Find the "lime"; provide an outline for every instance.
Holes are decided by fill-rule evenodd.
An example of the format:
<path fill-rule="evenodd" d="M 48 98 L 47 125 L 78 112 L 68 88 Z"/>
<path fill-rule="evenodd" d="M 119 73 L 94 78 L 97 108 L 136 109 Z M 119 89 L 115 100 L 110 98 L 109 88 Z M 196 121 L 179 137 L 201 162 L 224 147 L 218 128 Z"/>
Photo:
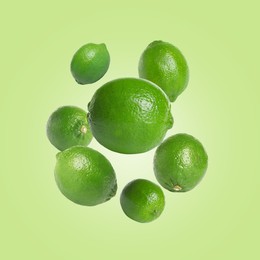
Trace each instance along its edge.
<path fill-rule="evenodd" d="M 109 67 L 110 62 L 110 58 L 109 53 L 104 43 L 100 44 L 88 43 L 83 46 L 79 49 L 77 51 L 74 55 L 71 62 L 71 72 L 75 80 L 80 84 L 88 84 L 93 83 L 97 81 L 104 76 L 107 71 Z"/>
<path fill-rule="evenodd" d="M 92 139 L 92 135 L 87 119 L 87 113 L 82 109 L 78 107 L 74 106 L 63 106 L 54 111 L 49 118 L 47 125 L 47 136 L 50 141 L 56 148 L 60 150 L 64 150 L 72 146 L 77 145 L 82 145 L 87 146 Z"/>
<path fill-rule="evenodd" d="M 165 200 L 163 192 L 159 186 L 150 181 L 143 179 L 137 179 L 127 184 L 123 190 L 121 194 L 120 200 L 121 206 L 125 214 L 130 218 L 136 221 L 141 223 L 150 222 L 158 218 L 161 214 L 164 209 L 165 204 Z"/>
<path fill-rule="evenodd" d="M 188 83 L 189 74 L 188 69 L 187 63 L 185 59 L 180 50 L 171 44 L 163 41 L 154 41 L 148 45 L 142 54 L 139 61 L 139 76 L 155 83 L 165 91 L 169 98 L 171 102 L 175 101 L 178 96 L 183 92 L 186 87 Z"/>
<path fill-rule="evenodd" d="M 177 134 L 166 139 L 157 149 L 155 153 L 154 160 L 154 169 L 155 175 L 158 181 L 162 186 L 170 191 L 177 192 L 183 192 L 188 191 L 194 188 L 201 180 L 205 174 L 207 168 L 208 162 L 208 157 L 206 152 L 201 143 L 196 139 L 192 136 L 187 134 Z"/>
<path fill-rule="evenodd" d="M 167 130 L 171 128 L 173 124 L 173 120 L 170 109 L 171 107 L 169 100 L 163 91 L 153 83 L 142 79 L 130 78 L 122 78 L 108 82 L 97 90 L 94 95 L 88 106 L 88 117 L 91 129 L 94 136 L 100 144 L 113 151 L 121 153 L 130 154 L 146 152 L 159 144 L 165 136 Z"/>
<path fill-rule="evenodd" d="M 59 189 L 67 198 L 77 204 L 89 206 L 93 206 L 107 201 L 115 195 L 117 190 L 117 183 L 114 170 L 109 161 L 100 153 L 88 147 L 79 146 L 75 146 L 57 154 L 57 160 L 55 170 L 55 179 Z"/>

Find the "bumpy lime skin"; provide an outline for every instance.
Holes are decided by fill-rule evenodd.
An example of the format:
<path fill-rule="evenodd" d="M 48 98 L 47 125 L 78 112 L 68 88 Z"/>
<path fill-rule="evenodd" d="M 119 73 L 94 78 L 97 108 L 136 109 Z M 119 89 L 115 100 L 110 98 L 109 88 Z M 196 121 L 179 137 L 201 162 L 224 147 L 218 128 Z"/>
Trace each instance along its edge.
<path fill-rule="evenodd" d="M 74 55 L 71 62 L 70 68 L 73 76 L 77 83 L 84 85 L 85 84 L 90 84 L 95 82 L 102 78 L 108 70 L 110 63 L 110 56 L 105 44 L 104 43 L 100 44 L 89 43 L 84 45 L 79 49 L 77 51 Z"/>
<path fill-rule="evenodd" d="M 162 213 L 164 209 L 165 205 L 165 199 L 164 194 L 160 187 L 152 182 L 144 179 L 136 179 L 126 185 L 123 190 L 120 197 L 120 202 L 122 209 L 127 216 L 133 220 L 142 223 L 147 223 L 153 221 L 159 217 Z"/>
<path fill-rule="evenodd" d="M 119 153 L 130 154 L 142 153 L 150 150 L 158 145 L 163 139 L 166 133 L 173 125 L 173 118 L 171 112 L 171 105 L 169 100 L 165 93 L 157 86 L 153 83 L 143 79 L 129 78 L 121 78 L 109 82 L 98 89 L 88 105 L 88 118 L 93 135 L 100 144 L 111 150 Z M 125 91 L 126 87 L 129 90 Z"/>
<path fill-rule="evenodd" d="M 57 154 L 57 159 L 54 174 L 55 172 L 55 179 L 58 187 L 64 196 L 75 203 L 86 206 L 94 206 L 105 202 L 111 199 L 117 193 L 117 182 L 115 172 L 109 161 L 100 153 L 88 147 L 75 146 Z"/>
<path fill-rule="evenodd" d="M 148 45 L 142 54 L 139 61 L 139 65 L 138 69 L 140 77 L 149 80 L 153 82 L 163 89 L 168 96 L 171 102 L 174 102 L 180 94 L 184 91 L 187 86 L 189 78 L 189 71 L 186 59 L 178 48 L 171 44 L 163 41 L 154 41 Z"/>
<path fill-rule="evenodd" d="M 49 118 L 47 124 L 47 136 L 50 142 L 58 149 L 62 151 L 72 146 L 78 145 L 82 145 L 87 146 L 91 141 L 93 137 L 90 128 L 87 118 L 87 113 L 82 109 L 75 106 L 63 106 L 54 111 Z"/>
<path fill-rule="evenodd" d="M 156 178 L 161 185 L 168 190 L 174 192 L 184 192 L 189 191 L 198 185 L 204 176 L 206 172 L 208 164 L 208 157 L 206 152 L 204 148 L 200 142 L 192 136 L 187 134 L 177 134 L 166 139 L 156 150 L 154 158 L 154 171 Z"/>

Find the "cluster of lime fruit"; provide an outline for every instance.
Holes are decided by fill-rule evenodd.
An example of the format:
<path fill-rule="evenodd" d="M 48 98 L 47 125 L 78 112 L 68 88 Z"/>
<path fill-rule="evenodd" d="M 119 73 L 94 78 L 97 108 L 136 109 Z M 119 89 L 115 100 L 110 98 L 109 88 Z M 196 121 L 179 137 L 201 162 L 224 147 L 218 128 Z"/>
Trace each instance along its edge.
<path fill-rule="evenodd" d="M 200 142 L 192 136 L 187 134 L 176 134 L 163 141 L 167 131 L 173 126 L 173 118 L 171 112 L 171 105 L 187 86 L 189 76 L 187 63 L 181 52 L 172 44 L 161 41 L 153 41 L 144 51 L 140 58 L 139 65 L 139 78 L 121 78 L 106 83 L 97 90 L 88 105 L 88 112 L 74 106 L 65 106 L 59 108 L 50 115 L 47 125 L 47 135 L 51 143 L 60 150 L 56 157 L 55 178 L 58 188 L 70 200 L 80 205 L 93 206 L 109 200 L 117 193 L 117 181 L 115 172 L 111 164 L 101 153 L 88 147 L 93 135 L 100 144 L 112 151 L 125 154 L 132 154 L 143 153 L 157 147 L 154 158 L 154 171 L 156 178 L 161 186 L 172 192 L 184 192 L 193 189 L 200 181 L 206 172 L 208 158 L 205 150 Z M 160 186 L 148 180 L 142 179 L 136 179 L 125 186 L 121 193 L 120 202 L 122 208 L 126 215 L 137 222 L 151 222 L 160 216 L 165 206 L 165 199 L 164 194 Z M 71 72 L 76 81 L 80 84 L 88 84 L 98 81 L 107 72 L 110 62 L 110 56 L 105 44 L 94 44 L 90 43 L 81 47 L 74 55 L 71 62 Z"/>

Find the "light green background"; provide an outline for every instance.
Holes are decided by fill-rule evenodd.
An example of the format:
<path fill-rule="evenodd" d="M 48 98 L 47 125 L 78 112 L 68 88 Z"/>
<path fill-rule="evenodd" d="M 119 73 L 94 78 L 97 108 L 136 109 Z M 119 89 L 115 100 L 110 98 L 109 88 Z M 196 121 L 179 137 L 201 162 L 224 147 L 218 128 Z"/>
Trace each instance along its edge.
<path fill-rule="evenodd" d="M 260 197 L 259 140 L 259 44 L 259 7 L 256 0 L 240 1 L 208 1 L 204 0 L 192 1 L 114 1 L 44 1 L 25 1 L 2 2 L 0 19 L 1 35 L 0 62 L 1 66 L 0 89 L 1 136 L 0 183 L 0 245 L 0 259 L 8 260 L 75 259 L 143 259 L 218 260 L 259 259 L 259 201 Z M 175 194 L 165 191 L 166 207 L 160 219 L 148 224 L 140 224 L 132 221 L 123 214 L 119 204 L 120 192 L 125 184 L 135 178 L 145 178 L 155 181 L 152 166 L 153 150 L 145 154 L 128 156 L 110 152 L 93 141 L 90 145 L 104 154 L 111 161 L 117 173 L 119 186 L 117 196 L 107 203 L 94 207 L 83 207 L 74 204 L 61 195 L 55 184 L 53 174 L 56 150 L 47 140 L 45 132 L 46 120 L 57 107 L 64 105 L 75 105 L 85 108 L 94 92 L 101 84 L 118 77 L 137 76 L 137 65 L 140 54 L 151 41 L 160 39 L 175 44 L 184 54 L 190 66 L 190 81 L 187 89 L 171 107 L 176 123 L 167 135 L 184 132 L 194 135 L 204 144 L 209 156 L 209 166 L 206 177 L 197 188 L 187 193 Z M 102 80 L 90 86 L 80 86 L 75 83 L 69 71 L 70 59 L 77 48 L 87 42 L 106 43 L 111 55 L 111 67 Z"/>

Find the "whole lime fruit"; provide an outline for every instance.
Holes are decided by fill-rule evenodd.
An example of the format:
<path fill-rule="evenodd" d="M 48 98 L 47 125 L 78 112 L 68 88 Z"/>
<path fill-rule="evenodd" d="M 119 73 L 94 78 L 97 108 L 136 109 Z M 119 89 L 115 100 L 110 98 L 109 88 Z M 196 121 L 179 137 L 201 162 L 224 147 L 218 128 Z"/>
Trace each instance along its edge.
<path fill-rule="evenodd" d="M 153 221 L 159 217 L 164 209 L 165 204 L 165 200 L 163 192 L 159 186 L 150 181 L 143 179 L 137 179 L 127 184 L 123 190 L 120 197 L 120 203 L 123 210 L 126 215 L 130 218 L 138 222 L 144 223 Z"/>
<path fill-rule="evenodd" d="M 188 83 L 189 76 L 189 72 L 187 63 L 183 55 L 180 50 L 173 45 L 167 42 L 161 41 L 154 41 L 148 45 L 142 54 L 139 61 L 139 66 L 138 68 L 140 77 L 151 81 L 155 83 L 165 91 L 169 98 L 171 102 L 175 101 L 178 96 L 183 92 L 186 87 Z"/>
<path fill-rule="evenodd" d="M 72 146 L 78 145 L 82 145 L 87 146 L 91 141 L 93 136 L 92 135 L 89 124 L 87 120 L 87 113 L 82 109 L 78 107 L 74 106 L 63 106 L 54 111 L 49 118 L 47 124 L 47 136 L 50 142 L 58 149 L 62 151 Z"/>
<path fill-rule="evenodd" d="M 200 142 L 192 136 L 187 134 L 177 134 L 166 139 L 157 149 L 155 153 L 154 160 L 154 169 L 155 175 L 158 181 L 162 186 L 170 191 L 175 192 L 183 192 L 188 191 L 192 189 L 200 182 L 204 175 L 205 175 L 208 163 L 208 157 L 206 152 L 204 148 Z"/>
<path fill-rule="evenodd" d="M 171 106 L 169 100 L 163 91 L 156 85 L 146 80 L 133 78 L 122 78 L 108 82 L 96 91 L 88 106 L 88 117 L 91 129 L 94 136 L 98 142 L 110 150 L 121 153 L 130 154 L 146 152 L 159 144 L 164 137 L 168 129 L 172 128 L 173 120 L 171 113 Z"/>
<path fill-rule="evenodd" d="M 104 76 L 107 71 L 109 67 L 110 61 L 110 56 L 105 44 L 104 43 L 100 44 L 88 43 L 79 48 L 74 55 L 71 62 L 71 72 L 75 80 L 80 84 L 88 84 L 93 83 L 97 81 Z"/>
<path fill-rule="evenodd" d="M 115 195 L 117 190 L 117 185 L 116 176 L 113 168 L 109 161 L 100 153 L 88 147 L 78 146 L 70 147 L 64 151 L 57 154 L 57 160 L 55 168 L 55 179 L 59 189 L 67 198 L 75 203 L 82 205 L 93 206 L 107 201 Z"/>

